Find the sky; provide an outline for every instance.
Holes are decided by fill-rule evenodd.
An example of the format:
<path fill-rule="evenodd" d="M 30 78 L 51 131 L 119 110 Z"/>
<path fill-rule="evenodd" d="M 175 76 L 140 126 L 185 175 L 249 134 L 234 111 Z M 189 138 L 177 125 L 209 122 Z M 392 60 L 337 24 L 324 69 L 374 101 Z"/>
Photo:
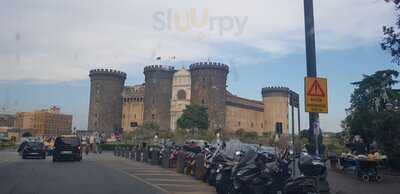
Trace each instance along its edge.
<path fill-rule="evenodd" d="M 261 88 L 269 86 L 285 86 L 299 93 L 303 102 L 304 85 L 303 80 L 306 75 L 303 5 L 303 0 L 253 0 L 249 1 L 229 0 L 176 0 L 172 1 L 158 0 L 120 0 L 116 1 L 104 0 L 35 0 L 0 0 L 0 108 L 9 112 L 30 111 L 56 105 L 60 106 L 63 112 L 74 115 L 73 125 L 86 130 L 89 105 L 89 70 L 96 68 L 112 68 L 124 71 L 128 74 L 126 85 L 140 84 L 144 81 L 143 66 L 155 64 L 173 65 L 177 68 L 188 67 L 191 63 L 203 61 L 213 61 L 222 62 L 229 65 L 228 90 L 237 95 L 252 99 L 261 100 Z M 314 0 L 318 76 L 328 78 L 329 114 L 321 114 L 321 127 L 328 131 L 341 131 L 340 123 L 345 116 L 345 110 L 349 105 L 350 95 L 354 88 L 350 83 L 361 79 L 363 74 L 369 74 L 381 69 L 399 69 L 391 61 L 390 56 L 381 49 L 379 43 L 382 38 L 382 25 L 393 25 L 395 13 L 392 5 L 381 0 Z M 302 128 L 307 128 L 308 115 L 303 112 L 305 106 L 301 103 Z M 154 60 L 160 55 L 161 61 Z"/>

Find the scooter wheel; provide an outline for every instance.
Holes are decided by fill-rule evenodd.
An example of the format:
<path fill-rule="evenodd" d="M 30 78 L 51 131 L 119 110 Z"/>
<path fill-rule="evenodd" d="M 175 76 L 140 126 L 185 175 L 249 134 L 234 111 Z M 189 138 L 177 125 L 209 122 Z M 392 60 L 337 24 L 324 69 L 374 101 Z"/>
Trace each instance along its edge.
<path fill-rule="evenodd" d="M 377 182 L 382 182 L 383 178 L 381 177 L 383 176 L 377 175 L 375 178 Z"/>
<path fill-rule="evenodd" d="M 369 182 L 370 181 L 370 177 L 367 175 L 363 175 L 361 178 L 363 182 Z"/>

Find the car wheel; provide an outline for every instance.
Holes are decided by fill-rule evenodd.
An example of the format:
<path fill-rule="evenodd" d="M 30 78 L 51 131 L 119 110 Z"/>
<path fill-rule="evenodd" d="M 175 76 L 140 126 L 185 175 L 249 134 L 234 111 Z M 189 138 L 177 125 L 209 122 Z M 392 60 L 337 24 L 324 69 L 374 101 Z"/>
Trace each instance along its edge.
<path fill-rule="evenodd" d="M 23 153 L 22 158 L 23 159 L 27 159 L 27 158 Z"/>
<path fill-rule="evenodd" d="M 42 157 L 42 159 L 46 159 L 46 154 L 43 154 Z"/>

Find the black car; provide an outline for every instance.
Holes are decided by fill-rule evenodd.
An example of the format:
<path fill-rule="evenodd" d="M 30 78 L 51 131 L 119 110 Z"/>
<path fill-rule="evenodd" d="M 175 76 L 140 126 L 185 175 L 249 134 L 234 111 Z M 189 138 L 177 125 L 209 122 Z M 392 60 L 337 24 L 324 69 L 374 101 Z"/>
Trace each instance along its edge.
<path fill-rule="evenodd" d="M 60 136 L 62 137 L 57 137 L 55 141 L 53 153 L 53 162 L 59 161 L 62 160 L 69 160 L 80 161 L 82 160 L 81 143 L 80 138 L 77 136 Z"/>
<path fill-rule="evenodd" d="M 21 154 L 23 159 L 30 158 L 38 158 L 45 159 L 46 157 L 46 150 L 44 144 L 40 142 L 26 142 L 24 146 L 21 149 Z"/>

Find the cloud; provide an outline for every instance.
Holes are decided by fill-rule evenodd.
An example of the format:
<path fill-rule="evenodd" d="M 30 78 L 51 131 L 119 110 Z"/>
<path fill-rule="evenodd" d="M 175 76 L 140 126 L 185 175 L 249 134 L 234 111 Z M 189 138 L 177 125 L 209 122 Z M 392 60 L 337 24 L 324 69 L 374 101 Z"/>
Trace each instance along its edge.
<path fill-rule="evenodd" d="M 0 80 L 37 80 L 41 82 L 58 82 L 72 80 L 87 79 L 88 71 L 93 68 L 115 68 L 123 70 L 133 76 L 140 76 L 143 67 L 154 62 L 155 56 L 169 57 L 176 56 L 178 60 L 187 61 L 233 58 L 224 49 L 233 44 L 238 49 L 243 48 L 242 59 L 237 59 L 241 64 L 258 63 L 259 57 L 252 59 L 255 54 L 279 57 L 303 51 L 304 41 L 303 0 L 256 0 L 250 1 L 228 0 L 206 0 L 202 1 L 190 0 L 167 1 L 161 0 L 142 1 L 138 0 L 121 0 L 117 1 L 101 0 L 66 0 L 62 1 L 42 0 L 33 1 L 23 0 L 5 0 L 0 5 L 0 23 L 1 27 L 0 40 Z M 393 23 L 394 16 L 391 4 L 373 0 L 324 0 L 315 2 L 315 17 L 317 33 L 317 48 L 322 51 L 329 50 L 347 49 L 377 42 L 381 36 L 381 25 Z M 187 15 L 193 10 L 199 23 L 207 11 L 206 24 L 186 30 L 176 28 L 176 13 L 180 18 L 180 24 L 185 24 Z M 243 33 L 239 36 L 234 36 L 238 29 L 234 22 L 240 18 L 244 25 Z M 162 23 L 171 25 L 172 29 L 155 30 Z M 221 24 L 231 28 L 221 36 L 220 30 Z M 168 21 L 167 14 L 172 13 L 172 19 Z M 155 13 L 161 14 L 156 21 Z"/>

